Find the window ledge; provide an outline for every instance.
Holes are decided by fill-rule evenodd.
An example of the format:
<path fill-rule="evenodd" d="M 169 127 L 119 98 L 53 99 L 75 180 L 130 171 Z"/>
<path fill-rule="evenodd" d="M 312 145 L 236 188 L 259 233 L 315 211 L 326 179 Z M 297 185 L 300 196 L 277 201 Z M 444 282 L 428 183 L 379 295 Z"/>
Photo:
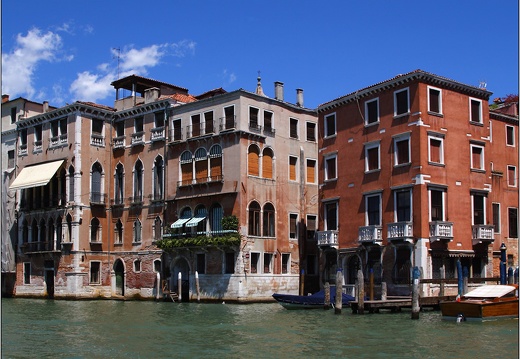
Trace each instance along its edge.
<path fill-rule="evenodd" d="M 324 183 L 335 182 L 337 181 L 337 177 L 335 178 L 330 179 L 326 179 L 325 178 Z"/>
<path fill-rule="evenodd" d="M 409 166 L 411 165 L 411 162 L 405 162 L 407 163 L 396 164 L 395 163 L 394 168 L 399 168 Z"/>
<path fill-rule="evenodd" d="M 132 245 L 139 245 L 142 243 L 140 242 L 132 242 Z"/>
<path fill-rule="evenodd" d="M 393 116 L 394 120 L 397 119 L 399 119 L 410 115 L 410 111 L 407 112 L 402 114 L 396 115 Z"/>
<path fill-rule="evenodd" d="M 441 113 L 433 112 L 432 111 L 428 111 L 427 114 L 433 116 L 442 118 L 445 116 Z"/>
<path fill-rule="evenodd" d="M 368 174 L 379 172 L 382 170 L 380 169 L 372 169 L 374 170 L 369 170 L 364 172 L 365 175 Z"/>
<path fill-rule="evenodd" d="M 335 133 L 335 134 L 327 136 L 324 136 L 323 140 L 324 138 L 324 140 L 331 139 L 337 137 L 337 133 Z"/>
<path fill-rule="evenodd" d="M 484 169 L 471 168 L 471 172 L 482 173 L 486 173 L 486 170 Z"/>
<path fill-rule="evenodd" d="M 376 126 L 380 124 L 380 121 L 375 121 L 377 122 L 369 123 L 365 123 L 364 126 L 366 128 L 372 127 Z"/>
<path fill-rule="evenodd" d="M 485 125 L 481 122 L 476 122 L 469 120 L 471 121 L 469 121 L 471 125 L 480 126 L 478 127 L 482 127 Z"/>
<path fill-rule="evenodd" d="M 444 163 L 440 163 L 434 162 L 429 161 L 428 164 L 432 166 L 441 167 L 445 167 L 445 164 Z"/>

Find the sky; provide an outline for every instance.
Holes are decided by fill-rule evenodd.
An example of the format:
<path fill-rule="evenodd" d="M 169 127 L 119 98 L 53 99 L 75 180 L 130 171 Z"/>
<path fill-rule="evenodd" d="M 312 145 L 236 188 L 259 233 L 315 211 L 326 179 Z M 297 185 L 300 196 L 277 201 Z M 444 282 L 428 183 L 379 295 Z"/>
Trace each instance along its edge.
<path fill-rule="evenodd" d="M 510 94 L 518 94 L 518 14 L 518 1 L 450 0 L 425 1 L 409 0 L 311 0 L 201 0 L 111 1 L 5 0 L 1 2 L 2 76 L 2 94 L 9 94 L 11 99 L 22 97 L 38 102 L 49 101 L 51 106 L 60 106 L 80 100 L 113 106 L 116 93 L 110 82 L 128 75 L 135 74 L 186 88 L 194 96 L 222 86 L 227 92 L 242 89 L 254 92 L 260 73 L 264 94 L 274 98 L 274 81 L 284 82 L 284 101 L 296 103 L 296 88 L 304 89 L 304 107 L 311 108 L 373 84 L 419 69 L 472 86 L 484 86 L 493 93 L 490 100 Z"/>

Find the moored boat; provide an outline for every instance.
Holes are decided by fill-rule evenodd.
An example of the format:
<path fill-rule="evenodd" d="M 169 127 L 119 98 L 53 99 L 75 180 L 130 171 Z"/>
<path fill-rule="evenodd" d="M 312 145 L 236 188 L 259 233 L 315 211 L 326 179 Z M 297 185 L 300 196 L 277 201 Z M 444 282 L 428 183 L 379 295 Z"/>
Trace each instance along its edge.
<path fill-rule="evenodd" d="M 305 296 L 286 294 L 281 294 L 275 293 L 272 295 L 274 299 L 286 309 L 323 309 L 325 305 L 325 292 L 326 291 L 322 290 L 318 292 L 311 295 Z M 355 300 L 355 298 L 349 295 L 342 293 L 342 306 L 347 307 L 350 302 Z M 335 286 L 330 286 L 330 305 L 333 306 L 335 302 Z"/>
<path fill-rule="evenodd" d="M 484 285 L 471 291 L 454 301 L 441 302 L 440 307 L 443 319 L 470 320 L 485 320 L 503 318 L 518 318 L 519 314 L 518 285 Z"/>

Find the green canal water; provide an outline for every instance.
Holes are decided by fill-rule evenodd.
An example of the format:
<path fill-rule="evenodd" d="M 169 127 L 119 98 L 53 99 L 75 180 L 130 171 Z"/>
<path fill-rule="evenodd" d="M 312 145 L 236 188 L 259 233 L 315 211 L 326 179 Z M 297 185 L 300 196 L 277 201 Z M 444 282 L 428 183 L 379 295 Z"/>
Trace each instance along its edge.
<path fill-rule="evenodd" d="M 60 300 L 16 299 L 2 299 L 1 325 L 1 358 L 305 358 L 316 357 L 363 358 L 518 358 L 518 319 L 496 321 L 459 323 L 441 320 L 439 311 L 421 311 L 419 320 L 411 320 L 411 312 L 354 315 L 347 307 L 338 315 L 332 310 L 289 311 L 276 304 L 226 304 L 119 301 L 61 301 Z"/>

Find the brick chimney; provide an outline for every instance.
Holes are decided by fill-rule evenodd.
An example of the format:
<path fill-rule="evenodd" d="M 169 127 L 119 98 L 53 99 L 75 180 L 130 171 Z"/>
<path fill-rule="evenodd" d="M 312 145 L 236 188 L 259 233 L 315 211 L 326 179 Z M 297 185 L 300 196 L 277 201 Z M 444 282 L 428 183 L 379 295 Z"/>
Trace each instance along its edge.
<path fill-rule="evenodd" d="M 153 88 L 146 89 L 144 92 L 145 104 L 147 104 L 155 101 L 159 98 L 160 92 L 161 91 L 157 88 L 153 87 Z"/>
<path fill-rule="evenodd" d="M 5 103 L 9 101 L 9 95 L 7 94 L 3 94 L 2 97 L 2 103 Z"/>
<path fill-rule="evenodd" d="M 296 100 L 296 105 L 300 107 L 303 107 L 303 89 L 299 89 L 301 88 L 297 89 L 296 90 L 296 95 L 297 93 Z"/>
<path fill-rule="evenodd" d="M 47 101 L 43 101 L 43 109 L 42 107 L 43 113 L 45 113 L 49 111 L 49 102 Z"/>
<path fill-rule="evenodd" d="M 283 85 L 285 85 L 281 82 L 277 81 L 273 84 L 275 84 L 275 99 L 281 101 L 283 101 L 284 94 L 283 93 Z"/>

